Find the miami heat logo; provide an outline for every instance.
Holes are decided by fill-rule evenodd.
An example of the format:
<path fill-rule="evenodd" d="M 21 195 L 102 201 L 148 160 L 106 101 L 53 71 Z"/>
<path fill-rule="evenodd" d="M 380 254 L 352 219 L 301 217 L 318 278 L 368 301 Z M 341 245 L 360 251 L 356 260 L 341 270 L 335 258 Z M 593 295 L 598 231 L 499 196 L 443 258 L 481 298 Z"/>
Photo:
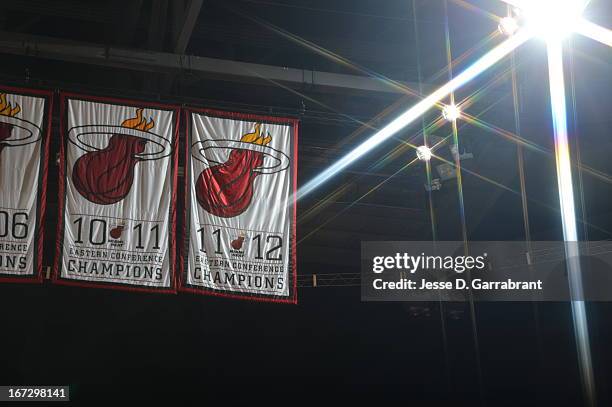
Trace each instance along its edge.
<path fill-rule="evenodd" d="M 135 168 L 139 162 L 151 160 L 157 160 L 171 155 L 171 145 L 169 141 L 150 131 L 156 126 L 152 117 L 148 120 L 143 117 L 143 108 L 138 108 L 135 113 L 135 117 L 123 121 L 120 126 L 104 125 L 96 125 L 76 126 L 70 129 L 68 135 L 69 141 L 86 152 L 76 160 L 72 170 L 72 180 L 77 191 L 90 202 L 101 205 L 107 205 L 114 204 L 124 199 L 130 191 L 133 185 Z"/>
<path fill-rule="evenodd" d="M 247 210 L 253 197 L 255 180 L 261 175 L 272 174 L 286 170 L 289 166 L 289 157 L 285 154 L 268 146 L 272 140 L 271 134 L 262 135 L 261 124 L 255 124 L 253 132 L 242 135 L 239 141 L 228 139 L 220 139 L 199 141 L 192 145 L 192 155 L 195 159 L 209 165 L 198 176 L 195 186 L 196 196 L 199 203 L 205 210 L 216 216 L 227 218 L 237 216 Z"/>
<path fill-rule="evenodd" d="M 21 111 L 21 107 L 16 103 L 12 104 L 8 102 L 6 94 L 0 94 L 0 155 L 5 147 L 14 147 L 27 145 L 39 141 L 41 137 L 41 129 L 34 124 L 26 120 L 16 117 Z"/>

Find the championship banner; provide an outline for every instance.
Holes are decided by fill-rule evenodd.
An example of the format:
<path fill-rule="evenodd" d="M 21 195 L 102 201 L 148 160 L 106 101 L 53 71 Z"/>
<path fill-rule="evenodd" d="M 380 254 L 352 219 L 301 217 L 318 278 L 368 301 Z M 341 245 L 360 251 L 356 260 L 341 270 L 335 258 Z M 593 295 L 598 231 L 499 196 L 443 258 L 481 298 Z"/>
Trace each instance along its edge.
<path fill-rule="evenodd" d="M 62 94 L 61 126 L 63 138 L 60 151 L 60 220 L 58 229 L 56 263 L 54 269 L 54 283 L 158 292 L 176 292 L 175 275 L 175 233 L 178 154 L 178 107 L 142 102 L 90 97 L 70 94 Z"/>
<path fill-rule="evenodd" d="M 0 281 L 13 282 L 42 282 L 43 229 L 45 209 L 46 185 L 52 99 L 52 92 L 0 87 Z"/>
<path fill-rule="evenodd" d="M 185 178 L 186 182 L 186 260 L 182 264 L 180 291 L 254 300 L 293 303 L 297 303 L 295 232 L 296 206 L 294 201 L 297 179 L 297 141 L 298 121 L 293 119 L 248 115 L 208 110 L 188 111 Z"/>

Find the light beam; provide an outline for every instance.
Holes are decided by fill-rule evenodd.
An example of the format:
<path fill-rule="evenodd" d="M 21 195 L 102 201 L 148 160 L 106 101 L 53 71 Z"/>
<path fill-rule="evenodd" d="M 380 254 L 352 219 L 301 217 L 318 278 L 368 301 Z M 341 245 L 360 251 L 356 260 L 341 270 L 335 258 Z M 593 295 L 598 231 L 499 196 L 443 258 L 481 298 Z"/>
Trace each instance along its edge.
<path fill-rule="evenodd" d="M 510 37 L 483 56 L 461 73 L 385 126 L 336 162 L 300 188 L 296 194 L 296 199 L 300 199 L 308 194 L 339 172 L 364 155 L 417 119 L 442 99 L 479 75 L 530 38 L 530 34 L 524 31 L 520 31 L 515 35 Z"/>
<path fill-rule="evenodd" d="M 599 42 L 612 47 L 612 31 L 584 19 L 581 19 L 578 23 L 576 28 L 576 32 L 592 39 Z"/>
<path fill-rule="evenodd" d="M 558 41 L 549 41 L 547 49 L 548 57 L 550 92 L 555 145 L 555 154 L 560 205 L 567 264 L 567 268 L 575 335 L 577 347 L 580 372 L 587 405 L 595 406 L 595 392 L 586 309 L 584 300 L 578 244 L 572 176 L 567 127 L 567 116 L 563 67 L 562 42 Z"/>

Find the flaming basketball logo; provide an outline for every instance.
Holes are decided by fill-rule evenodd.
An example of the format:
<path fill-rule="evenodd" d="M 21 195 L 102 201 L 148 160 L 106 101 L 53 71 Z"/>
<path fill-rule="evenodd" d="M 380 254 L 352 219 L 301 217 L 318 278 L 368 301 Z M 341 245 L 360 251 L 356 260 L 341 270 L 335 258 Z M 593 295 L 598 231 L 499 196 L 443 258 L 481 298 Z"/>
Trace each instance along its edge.
<path fill-rule="evenodd" d="M 120 126 L 98 126 L 94 125 L 73 127 L 69 132 L 69 140 L 80 148 L 87 152 L 77 159 L 73 167 L 72 174 L 73 183 L 77 191 L 85 198 L 94 204 L 105 205 L 114 204 L 124 199 L 130 191 L 134 180 L 134 171 L 137 163 L 144 161 L 159 159 L 170 155 L 170 145 L 169 141 L 151 132 L 156 124 L 152 118 L 148 120 L 143 117 L 143 108 L 138 108 L 134 117 L 123 121 Z M 82 139 L 86 136 L 93 136 L 110 137 L 105 148 L 97 148 Z M 148 147 L 157 148 L 157 152 L 147 152 Z"/>
<path fill-rule="evenodd" d="M 16 117 L 21 111 L 21 106 L 16 103 L 11 103 L 7 101 L 7 95 L 1 92 L 0 97 L 0 155 L 5 147 L 11 147 L 22 146 L 37 142 L 41 136 L 41 131 L 39 127 L 26 120 Z"/>
<path fill-rule="evenodd" d="M 192 156 L 206 164 L 216 164 L 204 169 L 197 178 L 195 186 L 197 200 L 204 209 L 214 215 L 227 218 L 237 216 L 244 212 L 249 206 L 253 197 L 255 180 L 259 175 L 276 173 L 287 169 L 289 165 L 289 158 L 283 153 L 268 146 L 272 140 L 270 134 L 262 135 L 261 124 L 256 123 L 252 132 L 242 135 L 240 141 L 228 140 L 207 140 L 195 143 L 192 147 Z M 207 150 L 218 149 L 230 150 L 229 156 L 225 162 L 220 163 L 207 156 Z"/>
<path fill-rule="evenodd" d="M 125 228 L 125 224 L 123 223 L 121 223 L 117 225 L 110 230 L 110 235 L 112 239 L 119 239 L 121 236 Z"/>
<path fill-rule="evenodd" d="M 245 235 L 241 233 L 237 238 L 232 240 L 231 243 L 231 245 L 232 249 L 236 250 L 240 250 L 242 247 L 245 239 Z"/>
<path fill-rule="evenodd" d="M 17 103 L 14 107 L 6 101 L 6 94 L 0 94 L 0 116 L 13 117 L 22 110 Z M 8 139 L 11 135 L 14 125 L 7 122 L 0 122 L 0 154 L 6 145 L 4 142 L 4 140 Z"/>

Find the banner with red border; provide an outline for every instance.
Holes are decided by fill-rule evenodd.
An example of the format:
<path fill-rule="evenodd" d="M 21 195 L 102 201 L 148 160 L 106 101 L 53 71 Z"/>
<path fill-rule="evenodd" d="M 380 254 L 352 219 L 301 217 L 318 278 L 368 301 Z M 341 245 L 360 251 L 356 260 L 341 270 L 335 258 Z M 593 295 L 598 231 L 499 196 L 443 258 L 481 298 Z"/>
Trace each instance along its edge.
<path fill-rule="evenodd" d="M 59 223 L 57 237 L 57 249 L 53 280 L 61 284 L 155 292 L 176 292 L 175 272 L 176 258 L 176 215 L 179 107 L 139 101 L 86 96 L 66 93 L 61 95 L 61 132 L 63 137 L 60 149 Z"/>
<path fill-rule="evenodd" d="M 42 282 L 43 274 L 42 256 L 43 250 L 47 171 L 53 95 L 50 91 L 28 89 L 0 86 L 0 282 Z"/>
<path fill-rule="evenodd" d="M 180 277 L 180 290 L 189 292 L 252 300 L 291 303 L 297 303 L 296 276 L 296 209 L 295 194 L 297 186 L 297 145 L 298 123 L 296 119 L 252 115 L 210 110 L 191 109 L 186 112 L 187 135 L 185 177 L 186 200 L 185 229 L 186 249 Z"/>

